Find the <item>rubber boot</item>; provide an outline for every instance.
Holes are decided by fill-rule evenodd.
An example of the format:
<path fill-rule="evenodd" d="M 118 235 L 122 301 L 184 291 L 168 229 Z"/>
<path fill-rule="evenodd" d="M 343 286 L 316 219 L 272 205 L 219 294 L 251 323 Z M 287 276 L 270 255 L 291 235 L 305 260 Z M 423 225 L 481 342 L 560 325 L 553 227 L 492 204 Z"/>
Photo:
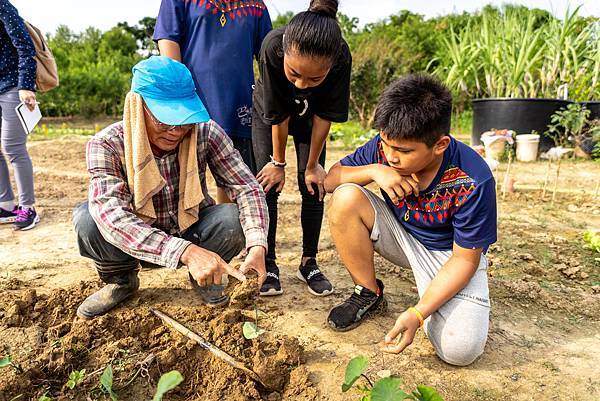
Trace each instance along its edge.
<path fill-rule="evenodd" d="M 100 277 L 107 285 L 84 300 L 77 310 L 77 316 L 86 319 L 91 319 L 97 316 L 103 315 L 134 294 L 135 294 L 139 287 L 138 268 L 127 272 L 109 273 L 103 272 L 99 270 Z"/>

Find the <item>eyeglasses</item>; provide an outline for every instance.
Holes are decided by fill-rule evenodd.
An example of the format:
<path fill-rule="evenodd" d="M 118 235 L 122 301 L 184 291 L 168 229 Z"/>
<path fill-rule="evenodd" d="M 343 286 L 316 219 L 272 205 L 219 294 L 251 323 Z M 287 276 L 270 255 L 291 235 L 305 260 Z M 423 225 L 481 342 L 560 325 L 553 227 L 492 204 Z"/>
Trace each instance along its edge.
<path fill-rule="evenodd" d="M 180 128 L 187 131 L 187 130 L 191 129 L 194 125 L 195 124 L 175 125 L 171 125 L 165 124 L 159 121 L 152 113 L 147 107 L 145 103 L 144 102 L 143 106 L 146 111 L 155 125 L 159 131 L 166 132 L 175 130 Z"/>

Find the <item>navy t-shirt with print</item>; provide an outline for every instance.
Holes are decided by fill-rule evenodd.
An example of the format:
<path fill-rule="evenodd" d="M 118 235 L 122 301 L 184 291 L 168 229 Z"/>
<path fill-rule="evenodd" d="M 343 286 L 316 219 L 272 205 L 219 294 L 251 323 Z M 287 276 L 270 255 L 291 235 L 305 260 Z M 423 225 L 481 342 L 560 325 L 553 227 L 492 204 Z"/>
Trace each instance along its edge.
<path fill-rule="evenodd" d="M 258 57 L 262 40 L 272 28 L 269 12 L 262 0 L 162 0 L 153 38 L 154 40 L 167 39 L 179 43 L 183 62 L 191 71 L 198 94 L 213 119 L 231 136 L 251 138 L 252 99 L 252 90 L 254 83 L 253 58 Z"/>
<path fill-rule="evenodd" d="M 418 197 L 410 195 L 403 199 L 396 207 L 383 189 L 382 194 L 388 206 L 405 229 L 429 250 L 451 250 L 454 242 L 464 248 L 481 248 L 485 250 L 497 240 L 497 217 L 495 183 L 492 173 L 486 163 L 473 149 L 451 137 L 451 142 L 444 154 L 443 161 L 437 175 L 427 189 L 420 192 Z M 340 161 L 343 166 L 360 166 L 372 164 L 388 164 L 382 148 L 381 137 L 377 136 Z"/>

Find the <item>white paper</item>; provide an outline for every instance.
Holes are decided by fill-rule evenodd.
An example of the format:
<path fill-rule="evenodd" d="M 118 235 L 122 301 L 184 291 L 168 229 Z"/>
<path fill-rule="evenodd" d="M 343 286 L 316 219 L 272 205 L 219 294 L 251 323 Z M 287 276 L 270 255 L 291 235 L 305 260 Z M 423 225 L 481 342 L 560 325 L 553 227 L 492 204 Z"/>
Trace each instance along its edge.
<path fill-rule="evenodd" d="M 14 109 L 24 129 L 28 134 L 32 132 L 36 125 L 38 124 L 42 117 L 40 109 L 37 102 L 33 111 L 30 111 L 23 101 Z"/>

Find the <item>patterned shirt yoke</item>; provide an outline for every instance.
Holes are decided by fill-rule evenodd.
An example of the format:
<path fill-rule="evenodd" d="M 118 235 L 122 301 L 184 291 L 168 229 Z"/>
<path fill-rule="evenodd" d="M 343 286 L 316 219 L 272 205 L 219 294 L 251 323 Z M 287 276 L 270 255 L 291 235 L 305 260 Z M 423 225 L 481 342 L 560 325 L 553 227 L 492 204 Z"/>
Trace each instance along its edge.
<path fill-rule="evenodd" d="M 123 123 L 119 122 L 108 127 L 94 136 L 87 144 L 87 168 L 90 175 L 89 198 L 89 210 L 101 234 L 107 241 L 135 258 L 171 268 L 178 268 L 181 255 L 190 242 L 180 238 L 177 219 L 179 183 L 179 166 L 177 152 L 172 152 L 161 157 L 155 157 L 160 173 L 167 183 L 152 199 L 157 218 L 151 225 L 145 223 L 133 212 L 132 195 L 128 186 L 126 172 L 123 164 L 124 154 Z M 200 205 L 200 209 L 216 204 L 209 195 L 206 183 L 206 168 L 210 169 L 218 185 L 224 188 L 227 196 L 238 204 L 240 220 L 246 239 L 246 247 L 259 246 L 267 247 L 268 214 L 263 190 L 241 158 L 228 136 L 213 120 L 198 125 L 198 166 L 204 199 Z"/>

